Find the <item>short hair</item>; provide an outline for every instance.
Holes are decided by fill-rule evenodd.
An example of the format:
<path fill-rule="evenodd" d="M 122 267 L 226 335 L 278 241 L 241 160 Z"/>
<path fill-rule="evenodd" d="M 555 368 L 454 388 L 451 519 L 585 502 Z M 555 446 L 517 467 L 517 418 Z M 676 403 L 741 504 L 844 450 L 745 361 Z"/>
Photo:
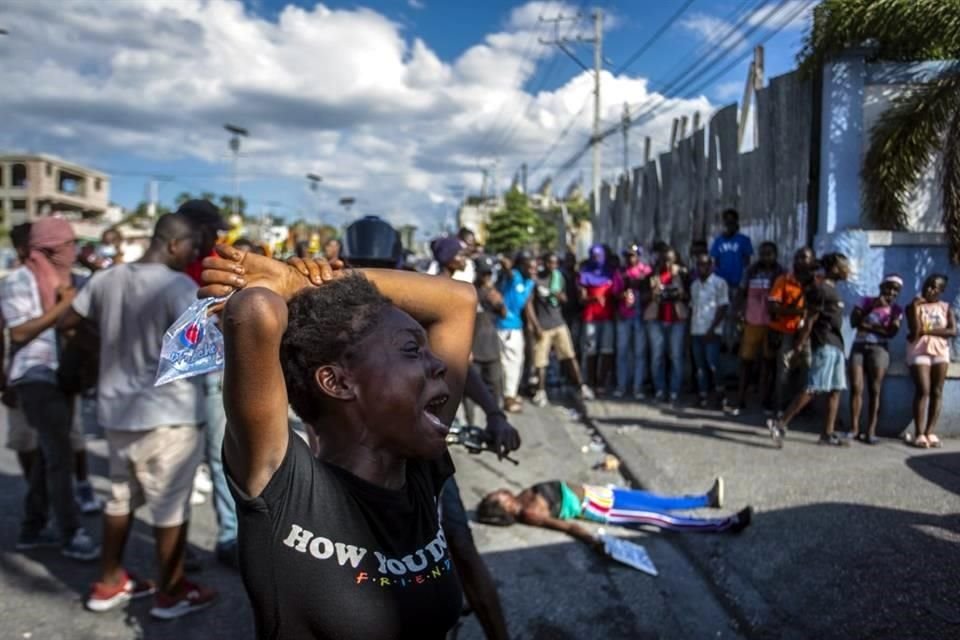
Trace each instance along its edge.
<path fill-rule="evenodd" d="M 933 273 L 925 279 L 921 289 L 921 292 L 928 287 L 933 285 L 938 280 L 942 280 L 945 286 L 948 284 L 949 280 L 948 276 L 946 274 L 938 273 Z"/>
<path fill-rule="evenodd" d="M 195 232 L 195 227 L 189 219 L 182 214 L 177 213 L 163 214 L 157 221 L 152 238 L 152 242 L 164 242 L 181 239 L 193 236 Z"/>
<path fill-rule="evenodd" d="M 552 251 L 548 251 L 541 255 L 541 260 L 545 263 L 554 258 L 559 259 L 558 255 Z"/>
<path fill-rule="evenodd" d="M 516 522 L 516 518 L 505 510 L 500 501 L 496 498 L 495 494 L 491 494 L 484 497 L 479 504 L 476 511 L 477 520 L 482 523 L 498 526 L 510 526 Z"/>
<path fill-rule="evenodd" d="M 834 268 L 843 264 L 849 265 L 849 260 L 843 253 L 836 252 L 825 254 L 821 259 L 821 264 L 825 272 L 829 272 Z"/>
<path fill-rule="evenodd" d="M 10 236 L 11 242 L 14 248 L 26 248 L 29 243 L 30 232 L 32 225 L 31 223 L 24 223 L 14 226 L 10 231 Z"/>
<path fill-rule="evenodd" d="M 322 416 L 321 396 L 314 379 L 317 368 L 351 358 L 354 347 L 374 330 L 384 312 L 392 305 L 362 273 L 354 272 L 318 287 L 305 289 L 291 299 L 288 305 L 288 323 L 280 344 L 280 358 L 289 401 L 296 414 L 305 422 L 312 425 Z"/>
<path fill-rule="evenodd" d="M 739 221 L 739 213 L 735 208 L 729 208 L 722 211 L 721 219 L 725 219 L 726 217 L 731 216 L 736 220 Z"/>
<path fill-rule="evenodd" d="M 759 246 L 759 250 L 766 248 L 772 249 L 775 254 L 779 254 L 778 246 L 775 242 L 771 241 L 763 241 Z"/>
<path fill-rule="evenodd" d="M 476 236 L 475 232 L 471 229 L 465 226 L 459 229 L 457 235 L 459 239 L 464 240 L 466 239 L 466 236 L 471 235 Z"/>

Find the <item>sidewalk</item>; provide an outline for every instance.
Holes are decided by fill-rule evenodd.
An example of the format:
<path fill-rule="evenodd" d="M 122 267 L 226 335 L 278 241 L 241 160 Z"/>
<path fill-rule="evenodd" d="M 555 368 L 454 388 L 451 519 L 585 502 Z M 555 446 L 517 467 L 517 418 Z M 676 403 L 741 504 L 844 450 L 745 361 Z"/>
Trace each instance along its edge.
<path fill-rule="evenodd" d="M 756 508 L 754 524 L 741 536 L 748 544 L 731 545 L 713 536 L 672 536 L 682 551 L 708 576 L 728 611 L 739 621 L 748 637 L 779 638 L 960 638 L 960 464 L 960 440 L 946 440 L 944 449 L 927 451 L 908 448 L 898 440 L 885 440 L 875 447 L 856 443 L 845 449 L 817 445 L 816 424 L 790 432 L 783 450 L 774 449 L 759 412 L 728 420 L 721 412 L 689 408 L 671 408 L 628 402 L 598 401 L 588 403 L 589 420 L 605 439 L 611 452 L 621 458 L 623 473 L 641 487 L 659 491 L 691 491 L 706 488 L 717 474 L 726 479 L 726 508 L 736 510 L 749 503 Z"/>

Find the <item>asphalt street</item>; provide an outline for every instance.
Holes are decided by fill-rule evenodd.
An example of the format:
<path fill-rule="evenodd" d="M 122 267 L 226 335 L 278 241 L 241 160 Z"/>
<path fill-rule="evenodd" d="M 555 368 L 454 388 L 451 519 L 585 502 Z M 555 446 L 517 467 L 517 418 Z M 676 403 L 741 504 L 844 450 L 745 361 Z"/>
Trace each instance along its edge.
<path fill-rule="evenodd" d="M 676 536 L 610 530 L 645 544 L 661 575 L 652 577 L 604 557 L 562 534 L 521 526 L 503 528 L 474 525 L 474 536 L 497 581 L 512 637 L 547 640 L 586 638 L 740 638 L 736 624 L 696 565 L 675 544 Z M 216 525 L 210 502 L 195 508 L 189 542 L 205 566 L 193 579 L 220 590 L 220 601 L 208 610 L 172 622 L 157 622 L 148 617 L 149 602 L 132 603 L 128 608 L 97 615 L 83 610 L 80 600 L 96 574 L 96 564 L 80 564 L 63 559 L 53 549 L 22 554 L 14 551 L 24 485 L 13 453 L 5 449 L 0 454 L 0 639 L 89 640 L 105 638 L 163 640 L 253 639 L 252 617 L 238 575 L 216 563 L 212 553 Z M 487 454 L 476 456 L 455 450 L 458 480 L 469 511 L 486 492 L 501 487 L 520 488 L 548 478 L 621 484 L 624 480 L 616 473 L 590 470 L 603 454 L 592 450 L 581 451 L 591 440 L 587 428 L 564 407 L 536 408 L 530 406 L 513 420 L 525 439 L 517 467 Z M 127 565 L 142 575 L 151 576 L 153 547 L 149 526 L 140 521 L 128 544 Z M 103 495 L 107 488 L 104 440 L 93 438 L 88 441 L 95 488 Z M 458 638 L 477 639 L 484 637 L 474 618 L 468 618 Z M 746 544 L 743 537 L 721 536 L 717 543 L 733 547 Z M 99 517 L 85 518 L 87 528 L 99 535 Z M 0 442 L 5 442 L 6 417 L 0 414 Z M 710 483 L 705 479 L 694 488 L 706 488 Z"/>
<path fill-rule="evenodd" d="M 754 638 L 860 638 L 900 640 L 960 638 L 960 441 L 947 439 L 942 450 L 917 450 L 892 437 L 872 446 L 858 443 L 844 449 L 816 444 L 822 409 L 814 406 L 810 418 L 794 425 L 782 450 L 774 448 L 759 410 L 731 420 L 717 411 L 622 402 L 593 402 L 588 409 L 593 423 L 625 464 L 623 471 L 640 486 L 659 491 L 680 491 L 703 484 L 716 475 L 724 475 L 729 506 L 751 503 L 757 509 L 753 525 L 733 544 L 713 536 L 675 536 L 678 548 L 711 582 L 727 610 L 734 614 L 744 635 Z"/>

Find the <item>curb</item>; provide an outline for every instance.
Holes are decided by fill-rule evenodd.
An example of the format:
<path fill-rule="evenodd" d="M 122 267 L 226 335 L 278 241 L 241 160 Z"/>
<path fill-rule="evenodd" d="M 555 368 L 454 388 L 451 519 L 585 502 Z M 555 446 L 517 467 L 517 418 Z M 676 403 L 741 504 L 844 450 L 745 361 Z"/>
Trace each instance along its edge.
<path fill-rule="evenodd" d="M 690 563 L 706 583 L 709 589 L 725 612 L 732 618 L 736 630 L 748 638 L 770 637 L 768 628 L 763 629 L 751 617 L 732 595 L 731 590 L 723 586 L 721 577 L 716 575 L 718 570 L 729 575 L 723 566 L 714 567 L 711 561 L 711 551 L 700 544 L 690 536 L 674 535 L 666 538 Z M 635 487 L 641 489 L 649 488 L 649 483 L 645 479 L 645 475 L 636 470 L 631 461 L 632 456 L 626 455 L 597 426 L 593 419 L 593 410 L 606 415 L 606 410 L 601 401 L 590 401 L 585 403 L 587 411 L 582 413 L 582 420 L 603 442 L 607 450 L 620 460 L 619 472 Z M 737 585 L 737 588 L 753 589 L 746 585 Z M 754 590 L 755 598 L 763 599 L 761 595 Z M 651 465 L 643 468 L 655 468 Z"/>

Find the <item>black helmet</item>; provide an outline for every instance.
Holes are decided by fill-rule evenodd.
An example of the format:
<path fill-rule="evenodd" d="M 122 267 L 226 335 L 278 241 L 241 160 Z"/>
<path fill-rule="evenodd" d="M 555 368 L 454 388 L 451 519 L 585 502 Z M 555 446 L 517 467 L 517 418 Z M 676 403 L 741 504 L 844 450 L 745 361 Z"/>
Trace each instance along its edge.
<path fill-rule="evenodd" d="M 349 264 L 353 266 L 381 266 L 397 268 L 403 260 L 403 248 L 399 233 L 387 222 L 376 216 L 366 216 L 354 222 L 346 228 L 343 245 L 344 256 Z"/>

